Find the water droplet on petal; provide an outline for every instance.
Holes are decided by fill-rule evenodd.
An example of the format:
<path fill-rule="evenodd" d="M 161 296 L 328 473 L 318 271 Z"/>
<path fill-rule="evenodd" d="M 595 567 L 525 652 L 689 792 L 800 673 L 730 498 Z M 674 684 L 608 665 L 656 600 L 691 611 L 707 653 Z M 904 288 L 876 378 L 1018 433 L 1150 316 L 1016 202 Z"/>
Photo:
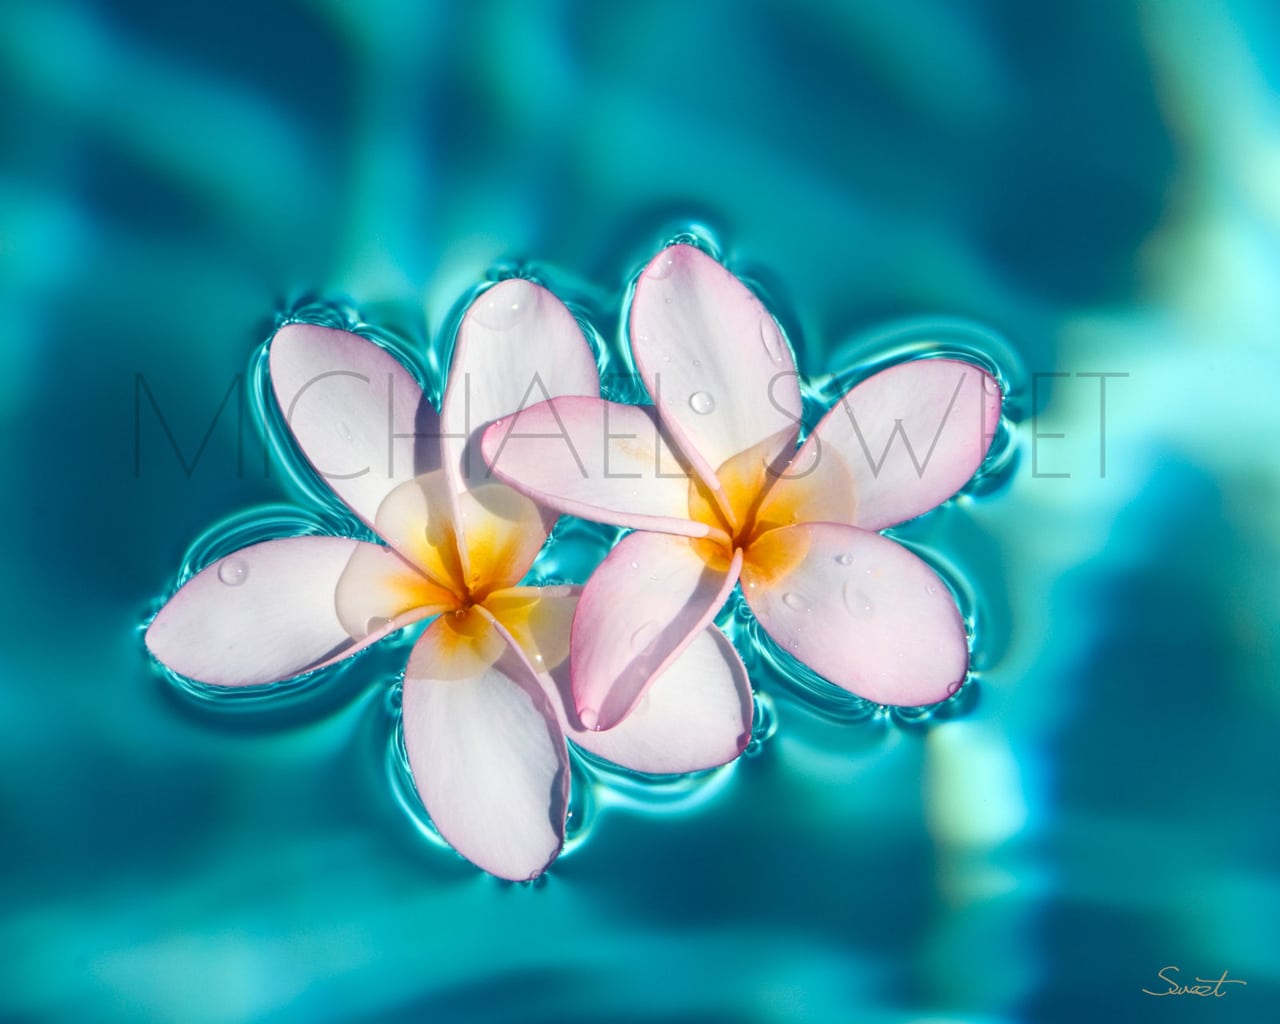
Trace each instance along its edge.
<path fill-rule="evenodd" d="M 875 611 L 870 597 L 862 590 L 854 586 L 850 582 L 846 582 L 842 591 L 843 598 L 847 611 L 855 618 L 863 619 L 870 618 Z"/>
<path fill-rule="evenodd" d="M 630 642 L 632 651 L 639 652 L 645 649 L 652 640 L 656 638 L 659 632 L 658 623 L 650 622 L 641 626 L 632 634 Z"/>
<path fill-rule="evenodd" d="M 782 599 L 783 604 L 792 610 L 799 613 L 805 613 L 809 611 L 810 605 L 806 598 L 799 594 L 794 592 L 785 592 Z"/>
<path fill-rule="evenodd" d="M 692 394 L 689 399 L 689 405 L 694 412 L 700 415 L 707 415 L 714 411 L 715 407 L 715 400 L 708 392 L 700 391 Z"/>
<path fill-rule="evenodd" d="M 493 330 L 503 331 L 508 330 L 525 318 L 533 307 L 537 297 L 536 288 L 531 282 L 514 277 L 497 285 L 476 299 L 471 309 L 471 316 L 482 325 Z"/>
<path fill-rule="evenodd" d="M 663 253 L 651 262 L 647 274 L 650 279 L 661 280 L 670 276 L 674 268 L 674 256 L 669 253 Z M 671 301 L 668 297 L 667 302 Z"/>
<path fill-rule="evenodd" d="M 336 426 L 336 430 L 339 436 L 343 441 L 350 442 L 352 439 L 352 433 L 348 425 L 344 422 L 339 422 Z"/>
<path fill-rule="evenodd" d="M 633 559 L 630 563 L 630 567 L 634 570 L 639 569 L 639 563 Z"/>
<path fill-rule="evenodd" d="M 842 566 L 849 566 L 853 564 L 854 559 L 852 555 L 847 553 L 836 555 L 835 561 Z"/>
<path fill-rule="evenodd" d="M 374 616 L 369 619 L 366 625 L 366 635 L 372 634 L 379 631 L 387 626 L 391 620 L 386 617 L 378 616 Z"/>
<path fill-rule="evenodd" d="M 938 589 L 936 585 L 932 582 L 927 582 L 925 589 L 927 594 L 932 596 L 936 594 Z"/>
<path fill-rule="evenodd" d="M 779 330 L 776 323 L 771 316 L 765 315 L 760 321 L 760 336 L 766 352 L 772 361 L 777 364 L 782 363 L 784 358 L 784 344 Z"/>
<path fill-rule="evenodd" d="M 947 696 L 954 696 L 961 687 L 963 680 L 957 680 L 949 685 L 947 688 Z"/>
<path fill-rule="evenodd" d="M 221 563 L 218 570 L 218 578 L 224 584 L 230 586 L 238 586 L 244 583 L 248 575 L 248 566 L 243 560 L 236 558 L 228 558 Z"/>

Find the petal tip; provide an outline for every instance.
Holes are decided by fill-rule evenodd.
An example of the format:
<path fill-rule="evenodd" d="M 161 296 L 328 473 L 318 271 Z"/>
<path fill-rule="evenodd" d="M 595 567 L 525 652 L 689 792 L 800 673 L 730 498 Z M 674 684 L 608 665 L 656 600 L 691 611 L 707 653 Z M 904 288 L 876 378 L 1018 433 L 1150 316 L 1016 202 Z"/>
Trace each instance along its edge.
<path fill-rule="evenodd" d="M 269 370 L 275 370 L 281 361 L 293 358 L 298 352 L 298 348 L 306 343 L 306 335 L 325 330 L 317 325 L 296 321 L 292 321 L 279 327 L 270 338 L 267 351 Z"/>
<path fill-rule="evenodd" d="M 159 613 L 147 625 L 143 637 L 144 645 L 151 656 L 157 660 L 163 662 L 160 654 L 157 650 L 157 645 L 165 628 Z"/>

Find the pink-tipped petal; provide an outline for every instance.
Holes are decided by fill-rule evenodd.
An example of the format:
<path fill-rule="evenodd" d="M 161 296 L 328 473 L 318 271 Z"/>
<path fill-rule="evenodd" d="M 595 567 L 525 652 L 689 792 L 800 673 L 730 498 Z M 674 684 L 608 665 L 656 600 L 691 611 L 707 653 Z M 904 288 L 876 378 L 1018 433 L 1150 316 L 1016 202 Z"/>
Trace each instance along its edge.
<path fill-rule="evenodd" d="M 584 587 L 572 628 L 571 672 L 575 706 L 582 724 L 589 729 L 609 729 L 623 720 L 651 684 L 710 622 L 730 593 L 741 569 L 742 555 L 736 551 L 731 559 L 710 541 L 636 531 L 619 542 Z"/>
<path fill-rule="evenodd" d="M 754 542 L 748 551 L 742 574 L 744 595 L 760 623 L 781 647 L 829 680 L 862 697 L 884 704 L 921 705 L 943 700 L 956 690 L 966 675 L 968 662 L 966 631 L 958 608 L 947 586 L 924 562 L 891 539 L 855 527 L 826 523 L 809 523 L 770 531 Z"/>
<path fill-rule="evenodd" d="M 515 881 L 539 876 L 557 855 L 563 842 L 569 781 L 567 749 L 554 709 L 540 685 L 501 634 L 483 615 L 471 612 L 463 634 L 453 631 L 451 616 L 436 620 L 416 643 L 406 668 L 402 704 L 405 742 L 414 781 L 427 812 L 444 838 L 462 855 L 489 873 Z"/>
<path fill-rule="evenodd" d="M 438 416 L 415 379 L 398 360 L 374 343 L 349 332 L 303 323 L 290 323 L 278 329 L 269 346 L 270 377 L 277 402 L 303 453 L 334 492 L 371 528 L 381 501 L 398 485 L 440 466 Z"/>
<path fill-rule="evenodd" d="M 393 549 L 374 544 L 360 544 L 353 553 L 337 584 L 335 605 L 339 620 L 351 637 L 360 638 L 381 632 L 390 623 L 401 625 L 455 608 L 459 602 L 455 594 L 430 579 Z"/>
<path fill-rule="evenodd" d="M 716 767 L 734 759 L 749 742 L 754 709 L 749 678 L 736 649 L 714 625 L 697 634 L 666 670 L 657 676 L 631 713 L 617 726 L 601 733 L 584 728 L 574 707 L 569 668 L 570 625 L 583 588 L 576 586 L 508 589 L 488 598 L 483 606 L 552 698 L 564 734 L 589 752 L 629 769 L 652 774 L 682 773 Z"/>
<path fill-rule="evenodd" d="M 693 536 L 706 536 L 707 526 L 690 519 L 689 477 L 676 454 L 663 438 L 653 409 L 579 397 L 555 399 L 501 419 L 489 426 L 482 440 L 482 451 L 495 476 L 541 504 L 558 511 L 616 525 Z"/>
<path fill-rule="evenodd" d="M 528 572 L 548 535 L 543 512 L 532 500 L 501 483 L 494 481 L 474 485 L 457 494 L 458 531 L 468 587 L 476 593 L 514 586 Z"/>
<path fill-rule="evenodd" d="M 468 308 L 459 327 L 441 412 L 446 463 L 458 486 L 473 485 L 491 479 L 479 450 L 480 433 L 491 421 L 551 398 L 568 395 L 597 396 L 599 391 L 598 371 L 591 351 L 573 314 L 551 292 L 529 280 L 515 278 L 501 281 L 479 295 Z"/>
<path fill-rule="evenodd" d="M 979 468 L 998 426 L 1002 396 L 997 381 L 976 365 L 949 359 L 927 359 L 898 364 L 880 372 L 851 389 L 820 422 L 797 456 L 796 463 L 807 467 L 828 460 L 839 462 L 853 484 L 853 512 L 850 524 L 875 531 L 929 511 L 959 490 Z"/>
<path fill-rule="evenodd" d="M 374 522 L 375 529 L 403 558 L 416 567 L 437 586 L 461 596 L 465 590 L 466 581 L 460 553 L 457 523 L 457 503 L 446 474 L 442 469 L 413 478 L 399 485 L 387 495 L 377 510 Z"/>
<path fill-rule="evenodd" d="M 264 684 L 289 678 L 348 656 L 406 622 L 389 620 L 357 634 L 359 643 L 343 625 L 334 602 L 340 578 L 359 551 L 378 558 L 379 547 L 361 541 L 328 537 L 301 537 L 267 541 L 244 548 L 215 562 L 187 581 L 154 618 L 144 638 L 151 653 L 169 668 L 185 677 L 217 686 L 237 687 Z"/>
<path fill-rule="evenodd" d="M 753 715 L 752 693 L 746 669 L 731 642 L 713 625 L 698 633 L 678 657 L 655 679 L 627 717 L 608 731 L 593 731 L 574 726 L 572 705 L 564 672 L 554 673 L 570 719 L 563 723 L 569 739 L 595 755 L 632 770 L 653 774 L 685 773 L 719 766 L 737 758 L 750 740 Z"/>
<path fill-rule="evenodd" d="M 679 244 L 664 249 L 646 268 L 636 286 L 630 314 L 631 346 L 638 369 L 674 441 L 697 471 L 711 482 L 708 474 L 735 456 L 774 438 L 775 456 L 787 451 L 797 435 L 801 417 L 801 400 L 793 358 L 777 324 L 759 299 L 727 269 L 694 246 Z"/>
<path fill-rule="evenodd" d="M 540 676 L 562 666 L 567 668 L 572 620 L 582 588 L 578 585 L 556 585 L 543 587 L 516 587 L 496 591 L 485 598 L 483 608 L 525 660 L 534 674 Z"/>

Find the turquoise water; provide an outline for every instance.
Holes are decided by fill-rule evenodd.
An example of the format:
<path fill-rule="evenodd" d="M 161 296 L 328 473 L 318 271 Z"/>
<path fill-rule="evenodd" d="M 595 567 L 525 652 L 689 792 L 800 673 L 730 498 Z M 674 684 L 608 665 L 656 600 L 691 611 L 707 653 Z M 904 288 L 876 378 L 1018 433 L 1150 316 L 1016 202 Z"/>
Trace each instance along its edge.
<path fill-rule="evenodd" d="M 1172 5 L 854 4 L 219 5 L 8 3 L 0 16 L 0 290 L 6 329 L 0 357 L 4 534 L 13 539 L 0 598 L 0 1019 L 20 1021 L 885 1021 L 1270 1020 L 1280 1008 L 1280 832 L 1274 820 L 1280 617 L 1275 323 L 1280 265 L 1278 26 L 1264 4 L 1188 0 Z M 709 237 L 768 300 L 796 349 L 811 414 L 887 358 L 956 350 L 987 361 L 1009 386 L 1009 427 L 987 472 L 953 503 L 894 532 L 953 585 L 974 631 L 974 679 L 939 712 L 888 712 L 836 695 L 758 639 L 736 605 L 721 618 L 748 659 L 761 702 L 751 756 L 706 776 L 654 784 L 578 763 L 569 849 L 541 883 L 509 886 L 482 875 L 436 841 L 405 788 L 395 731 L 395 683 L 408 647 L 389 642 L 305 687 L 235 700 L 177 686 L 147 659 L 139 628 L 187 568 L 258 535 L 353 528 L 263 436 L 259 348 L 278 317 L 303 307 L 360 315 L 437 383 L 444 353 L 431 346 L 485 276 L 519 269 L 545 279 L 596 327 L 605 369 L 625 370 L 617 317 L 628 281 L 662 241 L 683 230 Z M 568 522 L 540 569 L 570 577 L 604 552 L 610 533 Z M 1148 997 L 1166 968 L 1245 981 L 1222 997 Z"/>

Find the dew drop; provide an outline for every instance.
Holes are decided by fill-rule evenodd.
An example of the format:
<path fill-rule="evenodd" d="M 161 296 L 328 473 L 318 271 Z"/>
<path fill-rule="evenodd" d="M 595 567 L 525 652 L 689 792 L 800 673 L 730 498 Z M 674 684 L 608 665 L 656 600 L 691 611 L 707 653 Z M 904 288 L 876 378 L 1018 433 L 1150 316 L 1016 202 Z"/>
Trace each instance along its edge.
<path fill-rule="evenodd" d="M 477 322 L 493 330 L 503 331 L 508 330 L 524 319 L 532 308 L 536 300 L 535 286 L 531 282 L 518 278 L 513 278 L 496 285 L 478 298 L 472 306 L 471 314 Z"/>
<path fill-rule="evenodd" d="M 236 558 L 228 558 L 222 562 L 218 570 L 218 578 L 224 584 L 230 586 L 238 586 L 244 583 L 248 575 L 248 566 L 243 560 Z"/>
<path fill-rule="evenodd" d="M 366 635 L 372 634 L 386 627 L 389 623 L 390 619 L 380 616 L 374 616 L 369 619 L 366 625 Z"/>
<path fill-rule="evenodd" d="M 715 400 L 708 392 L 700 391 L 692 394 L 689 399 L 689 405 L 694 412 L 700 415 L 707 415 L 714 411 L 715 407 Z"/>
<path fill-rule="evenodd" d="M 862 590 L 856 587 L 850 582 L 846 582 L 842 592 L 844 603 L 849 614 L 856 618 L 863 619 L 870 618 L 874 612 L 873 604 L 869 596 Z"/>
<path fill-rule="evenodd" d="M 658 624 L 654 622 L 649 622 L 638 628 L 632 635 L 630 641 L 632 652 L 639 652 L 646 648 L 659 632 Z"/>
<path fill-rule="evenodd" d="M 639 569 L 639 563 L 633 559 L 630 563 L 630 567 L 635 570 Z"/>
<path fill-rule="evenodd" d="M 337 433 L 342 440 L 348 442 L 352 441 L 352 433 L 348 425 L 344 422 L 339 422 L 336 426 Z"/>
<path fill-rule="evenodd" d="M 925 589 L 927 594 L 931 596 L 937 594 L 937 586 L 932 582 L 927 582 Z"/>
<path fill-rule="evenodd" d="M 958 692 L 961 687 L 963 680 L 957 680 L 949 685 L 946 692 L 948 697 L 953 696 Z"/>
<path fill-rule="evenodd" d="M 836 556 L 835 561 L 842 566 L 849 566 L 853 564 L 854 559 L 852 555 L 847 553 L 843 553 Z"/>
<path fill-rule="evenodd" d="M 810 605 L 808 601 L 800 594 L 793 592 L 785 592 L 782 599 L 785 606 L 798 613 L 805 613 L 809 611 Z"/>
<path fill-rule="evenodd" d="M 766 315 L 760 320 L 760 334 L 762 343 L 769 358 L 776 364 L 782 363 L 784 358 L 784 349 L 782 337 L 776 323 L 770 316 Z"/>

